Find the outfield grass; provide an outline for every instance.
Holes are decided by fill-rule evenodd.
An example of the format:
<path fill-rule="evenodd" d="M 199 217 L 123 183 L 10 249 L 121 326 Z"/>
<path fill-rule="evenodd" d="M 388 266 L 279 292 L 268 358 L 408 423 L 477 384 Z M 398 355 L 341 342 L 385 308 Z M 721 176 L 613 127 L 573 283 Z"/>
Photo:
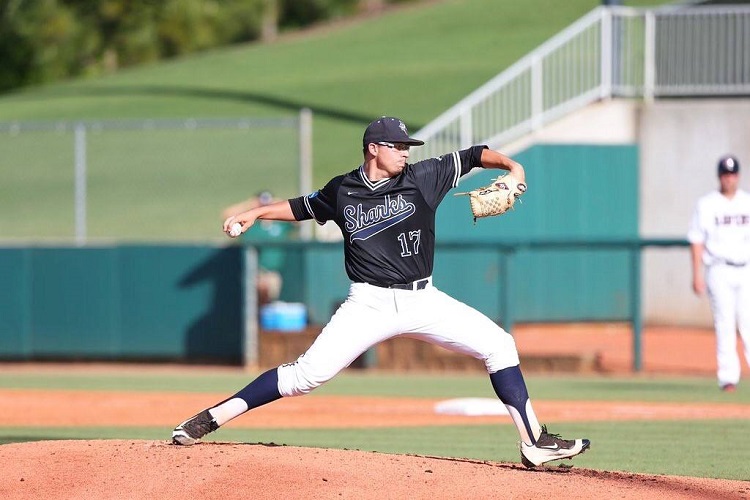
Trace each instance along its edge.
<path fill-rule="evenodd" d="M 173 61 L 120 71 L 114 75 L 23 90 L 0 97 L 0 121 L 150 118 L 293 116 L 305 106 L 314 111 L 314 186 L 319 187 L 332 176 L 353 169 L 361 160 L 361 136 L 366 123 L 381 115 L 400 115 L 415 131 L 533 49 L 601 3 L 596 0 L 526 0 L 447 0 L 402 8 L 370 20 L 348 23 L 270 44 L 252 44 L 207 52 Z M 127 196 L 104 196 L 107 213 L 107 237 L 129 236 L 137 228 L 147 240 L 159 237 L 165 214 L 173 218 L 174 207 L 198 206 L 214 220 L 216 208 L 246 198 L 264 186 L 245 172 L 249 169 L 264 171 L 265 163 L 249 161 L 257 155 L 291 148 L 288 137 L 250 150 L 247 163 L 225 166 L 219 158 L 184 167 L 188 170 L 204 170 L 203 175 L 185 177 L 198 187 L 168 186 L 137 190 Z M 49 164 L 49 175 L 11 176 L 12 172 L 24 169 L 0 156 L 0 175 L 4 180 L 0 201 L 6 221 L 23 220 L 23 224 L 0 226 L 2 237 L 49 237 L 50 227 L 72 228 L 72 180 L 51 180 L 72 169 L 71 161 L 50 142 L 36 140 L 38 149 L 53 148 L 62 163 Z M 220 238 L 213 224 L 185 224 L 191 239 Z M 119 164 L 105 164 L 103 175 L 116 175 Z M 133 207 L 140 207 L 155 216 L 134 218 Z M 628 5 L 651 5 L 665 2 L 640 0 L 624 2 Z M 204 221 L 192 212 L 184 212 L 182 219 Z M 212 184 L 204 174 L 223 178 Z M 124 177 L 123 182 L 138 182 L 137 177 Z M 184 232 L 169 236 L 185 238 Z M 47 208 L 51 199 L 55 209 Z M 96 226 L 94 236 L 102 232 Z"/>
<path fill-rule="evenodd" d="M 750 390 L 742 385 L 736 393 L 726 394 L 719 391 L 712 377 L 661 377 L 635 376 L 631 377 L 573 376 L 548 376 L 530 375 L 526 377 L 530 394 L 534 399 L 583 401 L 628 401 L 750 404 Z M 217 372 L 186 374 L 161 374 L 128 372 L 113 374 L 68 373 L 62 371 L 51 374 L 46 372 L 32 373 L 7 373 L 0 377 L 0 388 L 41 389 L 73 389 L 111 391 L 188 392 L 228 394 L 235 392 L 251 381 L 258 374 L 242 373 L 230 374 Z M 349 369 L 309 395 L 353 395 L 421 398 L 494 397 L 488 377 L 481 374 L 451 375 L 437 374 L 415 374 L 361 373 Z"/>
<path fill-rule="evenodd" d="M 739 446 L 750 432 L 750 420 L 677 420 L 673 421 L 589 422 L 555 423 L 551 430 L 567 436 L 583 436 L 592 439 L 592 450 L 575 460 L 576 465 L 597 469 L 748 480 L 744 446 Z M 502 461 L 518 461 L 516 432 L 511 425 L 489 425 L 364 429 L 236 429 L 230 424 L 208 440 L 367 450 L 388 453 L 418 454 Z M 568 400 L 572 406 L 582 400 L 750 404 L 750 392 L 742 385 L 735 394 L 721 394 L 712 378 L 528 376 L 527 381 L 533 400 Z M 61 371 L 41 373 L 4 373 L 0 380 L 1 388 L 79 389 L 108 391 L 154 391 L 207 392 L 228 395 L 244 386 L 255 374 L 208 372 L 177 374 L 135 373 L 68 373 Z M 411 374 L 404 375 L 345 372 L 307 397 L 315 398 L 317 394 L 441 398 L 494 396 L 489 383 L 484 375 Z M 58 439 L 168 439 L 171 429 L 148 427 L 42 428 L 0 427 L 0 443 Z"/>

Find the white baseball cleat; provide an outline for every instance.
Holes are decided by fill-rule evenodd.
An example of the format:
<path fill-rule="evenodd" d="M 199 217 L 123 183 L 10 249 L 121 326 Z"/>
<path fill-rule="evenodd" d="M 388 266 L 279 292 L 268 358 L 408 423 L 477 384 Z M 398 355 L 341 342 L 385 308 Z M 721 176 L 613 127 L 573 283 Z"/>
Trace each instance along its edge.
<path fill-rule="evenodd" d="M 542 426 L 542 431 L 540 436 L 534 445 L 528 445 L 521 441 L 520 447 L 522 463 L 528 468 L 532 468 L 548 462 L 560 459 L 571 458 L 586 451 L 590 446 L 590 441 L 586 439 L 565 440 L 560 438 L 558 434 L 551 434 L 547 432 L 546 426 Z"/>
<path fill-rule="evenodd" d="M 172 436 L 172 444 L 188 446 L 195 444 L 203 437 L 209 433 L 217 430 L 219 426 L 211 415 L 208 408 L 178 425 L 173 431 Z"/>

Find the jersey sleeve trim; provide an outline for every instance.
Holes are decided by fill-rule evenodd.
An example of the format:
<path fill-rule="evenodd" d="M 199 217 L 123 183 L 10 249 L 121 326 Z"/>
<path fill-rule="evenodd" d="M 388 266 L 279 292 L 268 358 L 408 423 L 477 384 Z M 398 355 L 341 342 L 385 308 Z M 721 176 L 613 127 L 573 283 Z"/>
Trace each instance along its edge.
<path fill-rule="evenodd" d="M 310 207 L 306 196 L 290 199 L 288 200 L 292 210 L 293 215 L 297 221 L 302 221 L 312 219 L 315 217 Z"/>
<path fill-rule="evenodd" d="M 316 217 L 309 200 L 310 196 L 305 196 L 304 198 L 303 196 L 304 205 L 307 211 L 314 220 L 320 225 L 324 225 L 326 221 L 321 221 Z"/>
<path fill-rule="evenodd" d="M 453 188 L 457 187 L 461 176 L 462 170 L 462 166 L 461 157 L 457 151 L 452 153 L 453 158 L 454 170 L 454 177 L 452 183 Z"/>

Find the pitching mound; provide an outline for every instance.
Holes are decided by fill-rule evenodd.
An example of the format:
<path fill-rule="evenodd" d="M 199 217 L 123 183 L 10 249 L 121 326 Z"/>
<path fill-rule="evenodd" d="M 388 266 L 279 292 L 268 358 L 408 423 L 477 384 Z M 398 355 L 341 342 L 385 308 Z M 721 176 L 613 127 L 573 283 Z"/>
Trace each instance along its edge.
<path fill-rule="evenodd" d="M 0 498 L 7 500 L 43 498 L 47 500 L 78 498 L 116 499 L 129 498 L 180 499 L 184 498 L 259 499 L 295 498 L 316 499 L 348 498 L 365 499 L 408 498 L 418 499 L 499 498 L 559 498 L 598 499 L 603 497 L 640 500 L 644 498 L 675 499 L 746 499 L 750 494 L 750 483 L 736 481 L 606 472 L 557 466 L 529 471 L 519 464 L 418 456 L 392 455 L 369 452 L 303 448 L 262 444 L 210 443 L 189 447 L 174 446 L 163 441 L 108 440 L 104 441 L 49 441 L 0 445 L 0 462 L 4 466 L 0 478 Z"/>

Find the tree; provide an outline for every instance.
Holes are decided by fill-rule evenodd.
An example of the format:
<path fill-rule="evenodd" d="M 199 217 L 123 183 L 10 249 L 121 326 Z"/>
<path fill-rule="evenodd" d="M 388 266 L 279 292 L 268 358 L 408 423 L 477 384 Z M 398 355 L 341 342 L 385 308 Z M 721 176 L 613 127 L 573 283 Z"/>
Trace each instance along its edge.
<path fill-rule="evenodd" d="M 265 42 L 270 42 L 276 39 L 278 33 L 279 11 L 279 0 L 263 0 L 263 12 L 261 30 L 261 40 Z"/>
<path fill-rule="evenodd" d="M 74 76 L 114 71 L 120 68 L 224 45 L 261 39 L 268 41 L 274 40 L 280 30 L 304 27 L 323 20 L 350 15 L 363 7 L 367 10 L 379 10 L 388 2 L 409 0 L 0 0 L 0 92 L 31 84 L 43 83 Z"/>
<path fill-rule="evenodd" d="M 85 35 L 84 31 L 68 8 L 54 0 L 10 0 L 0 4 L 0 75 L 0 90 L 7 90 L 15 87 L 58 79 L 69 75 L 74 63 L 75 55 Z"/>

